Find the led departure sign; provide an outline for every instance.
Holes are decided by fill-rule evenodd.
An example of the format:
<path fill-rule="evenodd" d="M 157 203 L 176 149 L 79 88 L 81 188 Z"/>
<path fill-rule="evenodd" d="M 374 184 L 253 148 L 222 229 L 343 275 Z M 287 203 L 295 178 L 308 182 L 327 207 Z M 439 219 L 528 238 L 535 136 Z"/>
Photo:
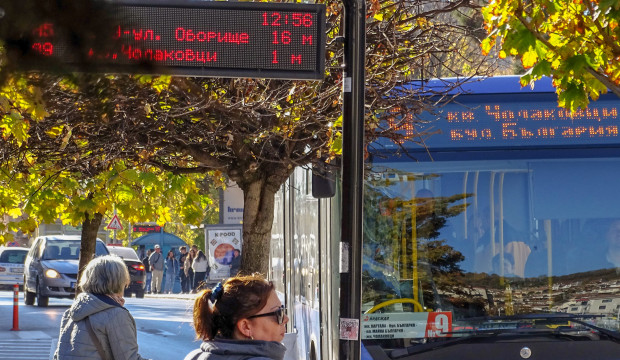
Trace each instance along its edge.
<path fill-rule="evenodd" d="M 110 33 L 100 42 L 106 46 L 86 48 L 87 54 L 72 54 L 63 37 L 52 21 L 41 24 L 31 34 L 32 50 L 45 57 L 53 57 L 68 65 L 84 58 L 99 71 L 118 72 L 144 72 L 144 66 L 138 70 L 136 65 L 147 63 L 153 65 L 153 70 L 148 72 L 192 76 L 274 78 L 299 79 L 321 79 L 324 75 L 325 33 L 325 6 L 317 4 L 224 2 L 199 1 L 184 2 L 143 4 L 131 3 L 110 4 L 111 22 Z"/>
<path fill-rule="evenodd" d="M 429 114 L 421 116 L 429 122 L 423 125 L 417 124 L 415 130 L 411 121 L 402 122 L 393 118 L 388 120 L 389 126 L 398 126 L 400 131 L 408 136 L 413 136 L 418 131 L 438 132 L 425 139 L 425 143 L 430 149 L 488 147 L 543 146 L 565 145 L 620 144 L 619 122 L 620 102 L 615 96 L 602 96 L 599 100 L 590 102 L 589 108 L 571 113 L 564 109 L 557 107 L 557 99 L 555 94 L 536 94 L 462 95 L 457 98 L 457 102 L 449 104 L 440 109 L 441 117 L 437 119 Z"/>
<path fill-rule="evenodd" d="M 144 225 L 136 224 L 138 225 L 133 225 L 132 230 L 134 232 L 158 233 L 162 230 L 161 226 L 155 225 Z"/>

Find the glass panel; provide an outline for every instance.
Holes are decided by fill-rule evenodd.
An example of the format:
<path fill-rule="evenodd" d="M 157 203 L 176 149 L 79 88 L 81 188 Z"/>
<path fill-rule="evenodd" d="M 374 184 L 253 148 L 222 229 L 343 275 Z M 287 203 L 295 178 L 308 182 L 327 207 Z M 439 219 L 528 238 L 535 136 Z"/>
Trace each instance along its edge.
<path fill-rule="evenodd" d="M 103 242 L 97 241 L 96 244 L 96 248 L 95 250 L 96 256 L 100 256 L 109 254 L 109 252 Z M 79 242 L 76 248 L 75 246 L 75 249 L 72 249 L 72 254 L 75 254 L 74 258 L 77 259 L 79 256 L 80 246 Z"/>
<path fill-rule="evenodd" d="M 579 326 L 574 321 L 524 320 L 518 316 L 556 312 L 593 315 L 586 321 L 617 331 L 620 299 L 620 188 L 615 184 L 620 175 L 620 161 L 613 159 L 545 160 L 509 160 L 423 163 L 401 162 L 374 164 L 365 184 L 363 290 L 362 338 L 365 346 L 378 345 L 391 348 L 427 342 L 431 339 L 470 335 L 472 330 L 505 328 Z M 505 321 L 499 326 L 497 316 L 510 316 L 519 321 Z"/>
<path fill-rule="evenodd" d="M 285 231 L 284 222 L 284 201 L 282 191 L 278 191 L 274 197 L 274 207 L 275 209 L 272 230 L 270 252 L 270 270 L 269 279 L 273 281 L 276 291 L 282 295 L 282 301 L 284 301 L 285 287 L 285 267 L 284 262 L 285 258 L 284 231 Z"/>
<path fill-rule="evenodd" d="M 20 264 L 24 264 L 26 256 L 28 252 L 27 250 L 6 250 L 1 253 L 0 258 L 0 263 Z"/>

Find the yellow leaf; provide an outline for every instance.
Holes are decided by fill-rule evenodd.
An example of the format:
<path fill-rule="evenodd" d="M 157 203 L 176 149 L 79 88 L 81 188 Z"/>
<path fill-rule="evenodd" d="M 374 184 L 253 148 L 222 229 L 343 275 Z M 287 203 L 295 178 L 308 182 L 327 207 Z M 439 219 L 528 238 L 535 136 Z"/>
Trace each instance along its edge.
<path fill-rule="evenodd" d="M 494 45 L 491 39 L 489 38 L 485 38 L 480 44 L 483 56 L 484 55 L 488 55 L 491 49 Z"/>
<path fill-rule="evenodd" d="M 523 67 L 527 69 L 535 65 L 538 60 L 538 57 L 537 53 L 533 50 L 528 50 L 530 51 L 525 52 L 522 57 L 522 61 Z"/>
<path fill-rule="evenodd" d="M 64 128 L 63 124 L 59 126 L 56 126 L 46 131 L 46 134 L 53 138 L 55 138 L 61 134 Z"/>
<path fill-rule="evenodd" d="M 22 210 L 19 208 L 12 208 L 14 209 L 10 209 L 7 214 L 11 217 L 13 218 L 17 218 L 21 216 L 22 214 Z"/>
<path fill-rule="evenodd" d="M 417 18 L 416 21 L 417 26 L 424 28 L 428 26 L 429 25 L 429 21 L 425 18 Z"/>

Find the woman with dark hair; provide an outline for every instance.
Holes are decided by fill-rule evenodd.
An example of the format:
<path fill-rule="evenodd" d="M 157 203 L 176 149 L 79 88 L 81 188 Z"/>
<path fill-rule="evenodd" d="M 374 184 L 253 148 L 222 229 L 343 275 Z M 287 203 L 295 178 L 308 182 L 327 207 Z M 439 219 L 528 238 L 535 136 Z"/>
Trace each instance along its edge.
<path fill-rule="evenodd" d="M 192 263 L 195 256 L 195 251 L 194 249 L 190 249 L 190 250 L 185 258 L 183 265 L 183 270 L 187 279 L 188 284 L 187 285 L 187 293 L 191 292 L 194 287 L 193 288 L 194 277 L 194 273 L 192 267 Z"/>
<path fill-rule="evenodd" d="M 211 360 L 272 359 L 279 360 L 283 359 L 286 349 L 282 343 L 289 318 L 275 291 L 273 283 L 266 280 L 258 274 L 247 276 L 239 276 L 228 278 L 223 284 L 219 283 L 212 289 L 203 290 L 194 302 L 193 320 L 197 338 L 204 341 L 199 348 L 186 355 L 185 360 Z"/>
<path fill-rule="evenodd" d="M 193 259 L 192 264 L 192 268 L 194 273 L 193 290 L 194 293 L 197 292 L 204 281 L 206 277 L 208 266 L 208 261 L 205 255 L 202 251 L 203 250 L 199 250 Z"/>
<path fill-rule="evenodd" d="M 164 293 L 172 294 L 174 288 L 174 283 L 178 275 L 179 271 L 179 263 L 175 256 L 174 251 L 170 250 L 164 263 L 165 267 L 165 280 Z"/>

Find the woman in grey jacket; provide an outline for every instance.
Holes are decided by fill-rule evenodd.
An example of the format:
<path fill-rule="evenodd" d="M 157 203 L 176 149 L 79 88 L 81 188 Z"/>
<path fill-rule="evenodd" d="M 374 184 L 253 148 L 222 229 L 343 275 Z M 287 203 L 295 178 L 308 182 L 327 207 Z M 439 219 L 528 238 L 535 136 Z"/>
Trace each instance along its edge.
<path fill-rule="evenodd" d="M 86 267 L 79 284 L 82 291 L 77 297 L 70 308 L 65 312 L 61 321 L 60 334 L 57 348 L 54 356 L 55 360 L 99 359 L 106 360 L 145 360 L 138 353 L 137 334 L 135 322 L 128 310 L 123 307 L 124 303 L 123 294 L 125 288 L 130 282 L 129 274 L 125 264 L 120 257 L 113 255 L 108 255 L 95 258 Z"/>
<path fill-rule="evenodd" d="M 201 292 L 195 301 L 193 314 L 194 326 L 198 339 L 204 340 L 199 349 L 193 351 L 186 356 L 184 360 L 224 360 L 266 359 L 283 360 L 286 349 L 281 342 L 284 338 L 287 323 L 289 319 L 274 289 L 274 285 L 258 274 L 247 276 L 239 276 L 228 278 L 224 284 L 219 283 L 212 289 L 207 289 Z"/>

